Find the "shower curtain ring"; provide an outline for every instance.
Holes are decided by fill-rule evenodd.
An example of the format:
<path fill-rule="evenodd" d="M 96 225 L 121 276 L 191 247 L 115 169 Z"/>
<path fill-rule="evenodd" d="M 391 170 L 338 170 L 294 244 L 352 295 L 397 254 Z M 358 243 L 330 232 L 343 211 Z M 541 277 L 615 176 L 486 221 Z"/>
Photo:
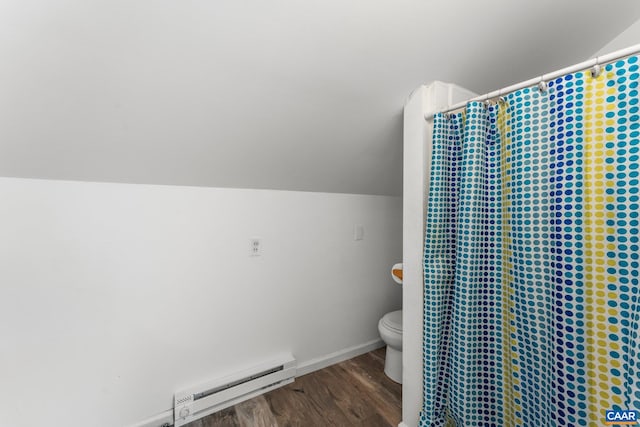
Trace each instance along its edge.
<path fill-rule="evenodd" d="M 602 72 L 602 68 L 599 63 L 599 58 L 596 58 L 596 64 L 592 67 L 590 71 L 591 75 L 592 78 L 596 78 L 599 77 Z"/>
<path fill-rule="evenodd" d="M 540 80 L 538 84 L 538 88 L 541 93 L 543 93 L 547 91 L 548 87 L 547 83 L 540 77 Z"/>
<path fill-rule="evenodd" d="M 505 104 L 506 102 L 506 97 L 501 88 L 498 92 L 496 99 L 496 105 L 499 105 L 500 103 Z"/>

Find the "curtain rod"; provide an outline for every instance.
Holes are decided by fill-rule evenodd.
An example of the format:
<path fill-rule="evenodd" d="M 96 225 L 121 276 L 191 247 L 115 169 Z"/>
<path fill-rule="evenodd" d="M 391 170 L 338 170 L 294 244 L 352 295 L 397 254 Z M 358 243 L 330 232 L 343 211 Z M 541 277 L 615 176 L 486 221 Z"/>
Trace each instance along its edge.
<path fill-rule="evenodd" d="M 544 84 L 548 81 L 564 75 L 596 67 L 594 68 L 597 75 L 600 70 L 600 66 L 635 54 L 640 53 L 640 43 L 602 56 L 596 57 L 568 67 L 534 78 L 482 95 L 451 105 L 432 113 L 425 114 L 425 120 L 430 120 L 438 113 L 446 113 L 463 108 L 468 103 L 474 101 L 478 101 L 482 102 L 508 94 L 524 88 L 538 84 Z"/>

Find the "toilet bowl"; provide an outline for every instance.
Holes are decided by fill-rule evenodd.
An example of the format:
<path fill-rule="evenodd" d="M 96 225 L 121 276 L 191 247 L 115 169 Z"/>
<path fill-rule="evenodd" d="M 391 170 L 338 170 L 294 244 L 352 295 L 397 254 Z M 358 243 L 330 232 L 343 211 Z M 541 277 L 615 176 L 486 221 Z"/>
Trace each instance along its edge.
<path fill-rule="evenodd" d="M 387 344 L 385 365 L 384 372 L 389 378 L 398 383 L 402 383 L 402 309 L 385 314 L 379 321 L 378 327 L 381 338 Z"/>

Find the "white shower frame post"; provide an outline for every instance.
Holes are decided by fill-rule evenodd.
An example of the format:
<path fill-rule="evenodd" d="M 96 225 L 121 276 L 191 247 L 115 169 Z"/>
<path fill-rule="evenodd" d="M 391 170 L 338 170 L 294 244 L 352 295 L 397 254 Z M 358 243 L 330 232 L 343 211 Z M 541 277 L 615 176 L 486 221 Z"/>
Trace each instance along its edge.
<path fill-rule="evenodd" d="M 404 108 L 403 147 L 403 322 L 403 364 L 402 421 L 398 427 L 414 427 L 418 425 L 419 413 L 422 407 L 423 335 L 423 268 L 424 228 L 431 159 L 431 140 L 433 128 L 433 113 L 456 103 L 473 98 L 476 94 L 453 84 L 436 81 L 417 89 L 411 94 Z"/>

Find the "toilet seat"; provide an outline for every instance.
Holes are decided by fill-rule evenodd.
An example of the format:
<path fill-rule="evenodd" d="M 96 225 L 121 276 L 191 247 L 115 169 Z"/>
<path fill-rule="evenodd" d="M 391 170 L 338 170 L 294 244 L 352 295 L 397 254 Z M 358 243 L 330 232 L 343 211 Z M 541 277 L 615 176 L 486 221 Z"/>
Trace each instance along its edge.
<path fill-rule="evenodd" d="M 399 310 L 388 313 L 383 316 L 381 320 L 381 324 L 386 328 L 392 331 L 397 333 L 402 334 L 402 310 Z"/>

